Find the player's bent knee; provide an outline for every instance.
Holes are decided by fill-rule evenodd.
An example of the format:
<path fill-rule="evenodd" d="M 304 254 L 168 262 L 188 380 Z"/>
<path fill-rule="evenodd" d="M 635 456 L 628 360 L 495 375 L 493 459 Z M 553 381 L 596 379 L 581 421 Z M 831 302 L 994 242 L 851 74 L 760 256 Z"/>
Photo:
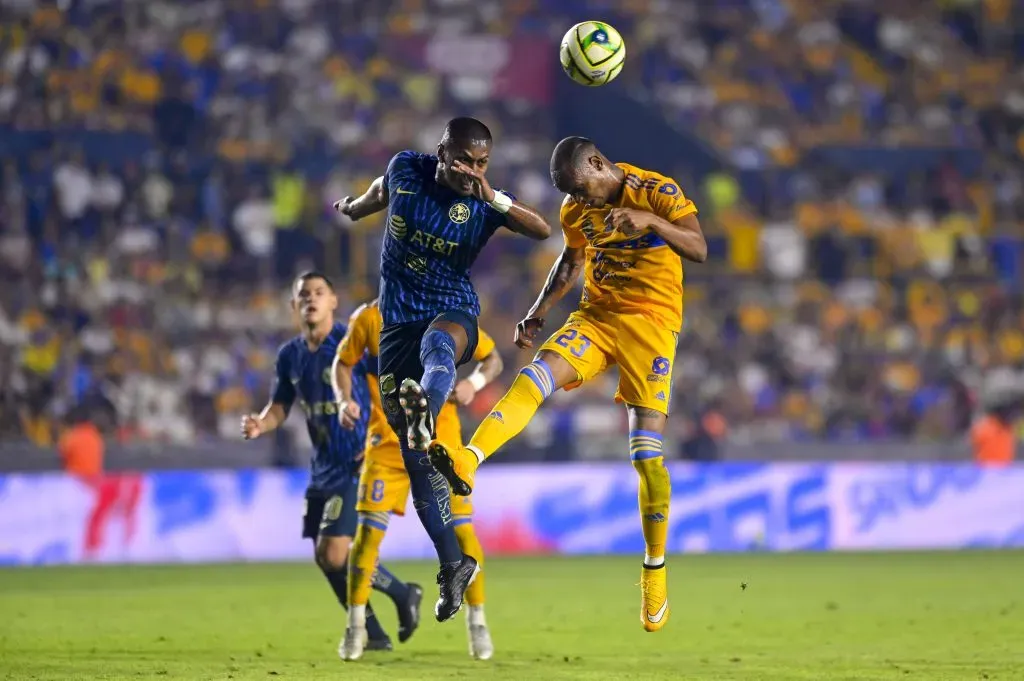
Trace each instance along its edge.
<path fill-rule="evenodd" d="M 639 429 L 656 432 L 660 435 L 664 429 L 667 419 L 667 415 L 659 410 L 627 403 L 627 409 L 630 419 L 630 430 Z"/>
<path fill-rule="evenodd" d="M 542 350 L 534 357 L 534 362 L 542 362 L 546 365 L 552 376 L 557 389 L 567 384 L 580 380 L 580 374 L 566 358 L 559 354 L 548 350 Z"/>
<path fill-rule="evenodd" d="M 346 567 L 351 543 L 351 537 L 333 537 L 321 536 L 317 543 L 316 555 L 317 563 L 323 571 L 340 571 Z"/>
<path fill-rule="evenodd" d="M 547 361 L 538 356 L 529 364 L 520 369 L 519 375 L 529 381 L 536 390 L 537 394 L 535 397 L 539 403 L 544 401 L 556 390 L 560 387 Z"/>
<path fill-rule="evenodd" d="M 360 511 L 358 515 L 357 540 L 361 542 L 376 539 L 378 535 L 382 539 L 388 528 L 389 522 L 389 515 L 387 512 L 369 511 Z"/>

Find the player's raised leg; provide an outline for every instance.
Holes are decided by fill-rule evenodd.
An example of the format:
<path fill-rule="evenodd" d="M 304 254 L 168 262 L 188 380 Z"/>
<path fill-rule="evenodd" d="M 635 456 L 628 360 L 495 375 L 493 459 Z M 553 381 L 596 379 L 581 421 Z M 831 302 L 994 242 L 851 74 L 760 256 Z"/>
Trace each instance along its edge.
<path fill-rule="evenodd" d="M 405 411 L 408 428 L 407 436 L 410 449 L 417 451 L 426 451 L 434 436 L 438 415 L 441 409 L 448 400 L 455 385 L 457 367 L 467 355 L 471 357 L 476 335 L 476 320 L 463 313 L 453 313 L 436 318 L 426 330 L 420 343 L 419 358 L 423 368 L 421 380 L 406 379 L 401 386 L 400 401 Z"/>
<path fill-rule="evenodd" d="M 668 621 L 670 612 L 668 603 L 665 552 L 671 492 L 670 478 L 664 463 L 662 444 L 666 415 L 654 409 L 630 405 L 628 409 L 630 430 L 629 437 L 630 457 L 639 478 L 638 495 L 642 529 L 645 545 L 645 555 L 641 573 L 641 589 L 642 595 L 641 618 L 644 629 L 651 632 L 659 630 Z"/>
<path fill-rule="evenodd" d="M 556 390 L 578 379 L 578 373 L 565 359 L 551 352 L 541 352 L 532 362 L 521 369 L 508 390 L 482 422 L 466 447 L 438 441 L 432 444 L 429 451 L 432 463 L 451 485 L 454 494 L 466 496 L 472 493 L 476 468 L 523 430 L 546 399 Z"/>
<path fill-rule="evenodd" d="M 614 343 L 613 329 L 609 326 L 574 314 L 564 326 L 544 343 L 534 360 L 520 370 L 507 392 L 484 419 L 465 448 L 436 441 L 430 448 L 431 461 L 450 483 L 455 495 L 471 494 L 476 468 L 524 429 L 544 401 L 558 389 L 588 380 L 605 369 Z M 532 347 L 533 338 L 544 322 L 532 312 L 518 324 L 515 342 L 521 347 Z M 546 287 L 540 298 L 551 295 Z"/>

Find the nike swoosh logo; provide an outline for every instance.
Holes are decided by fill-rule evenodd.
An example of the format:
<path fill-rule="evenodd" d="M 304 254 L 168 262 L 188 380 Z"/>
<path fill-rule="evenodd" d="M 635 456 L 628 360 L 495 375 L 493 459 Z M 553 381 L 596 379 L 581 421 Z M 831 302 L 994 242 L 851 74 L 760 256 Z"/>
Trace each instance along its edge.
<path fill-rule="evenodd" d="M 402 189 L 397 187 L 396 192 L 398 194 L 404 194 L 411 195 L 416 193 L 417 192 Z"/>
<path fill-rule="evenodd" d="M 656 624 L 660 622 L 664 616 L 667 610 L 668 605 L 668 601 L 666 600 L 658 611 L 653 615 L 648 612 L 646 613 L 648 620 L 652 623 Z"/>

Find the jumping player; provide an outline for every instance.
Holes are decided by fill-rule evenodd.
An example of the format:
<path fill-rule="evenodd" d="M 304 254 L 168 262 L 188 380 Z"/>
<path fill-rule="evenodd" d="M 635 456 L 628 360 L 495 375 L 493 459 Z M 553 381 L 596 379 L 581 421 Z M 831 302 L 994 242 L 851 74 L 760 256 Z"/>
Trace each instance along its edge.
<path fill-rule="evenodd" d="M 347 562 L 350 544 L 355 533 L 357 484 L 365 441 L 370 402 L 365 362 L 357 366 L 351 388 L 351 400 L 366 407 L 366 416 L 357 419 L 348 430 L 339 424 L 330 368 L 338 347 L 346 332 L 345 325 L 333 322 L 338 302 L 330 279 L 318 272 L 309 272 L 299 276 L 294 282 L 292 305 L 301 318 L 302 333 L 281 347 L 277 355 L 275 380 L 270 400 L 261 413 L 243 416 L 241 426 L 243 438 L 250 440 L 271 432 L 283 424 L 293 403 L 297 398 L 305 416 L 309 435 L 314 447 L 311 463 L 311 482 L 306 494 L 306 508 L 303 524 L 303 536 L 314 540 L 316 561 L 342 606 L 347 608 Z M 404 584 L 382 566 L 378 569 L 373 586 L 387 594 L 398 608 L 400 642 L 407 640 L 418 626 L 422 589 L 416 584 Z M 370 650 L 390 650 L 393 646 L 371 609 L 366 607 L 366 625 Z"/>
<path fill-rule="evenodd" d="M 430 446 L 431 461 L 450 483 L 454 494 L 470 494 L 476 467 L 522 430 L 545 399 L 560 388 L 573 389 L 616 363 L 620 369 L 616 400 L 627 404 L 630 456 L 639 477 L 639 503 L 646 553 L 641 574 L 641 621 L 646 631 L 658 631 L 670 618 L 664 558 L 671 483 L 663 464 L 662 438 L 669 407 L 672 367 L 683 312 L 682 259 L 703 263 L 708 251 L 696 214 L 697 210 L 673 179 L 623 163 L 612 164 L 589 139 L 572 137 L 562 140 L 553 151 L 550 167 L 553 184 L 566 195 L 559 214 L 566 244 L 536 302 L 516 329 L 516 344 L 531 348 L 550 308 L 572 288 L 581 270 L 585 271 L 585 284 L 579 308 L 542 347 L 532 363 L 522 369 L 510 388 L 479 427 L 467 447 L 451 447 L 440 441 Z"/>
<path fill-rule="evenodd" d="M 449 487 L 429 462 L 426 450 L 434 436 L 438 415 L 454 387 L 457 367 L 471 359 L 477 346 L 479 302 L 468 272 L 484 244 L 500 226 L 539 240 L 549 237 L 552 229 L 534 209 L 521 203 L 511 195 L 492 189 L 485 176 L 491 153 L 492 134 L 484 124 L 474 118 L 454 118 L 446 126 L 435 156 L 405 150 L 392 158 L 384 175 L 374 181 L 360 198 L 345 197 L 335 208 L 355 221 L 387 208 L 387 222 L 382 246 L 379 305 L 384 325 L 380 334 L 379 383 L 385 416 L 399 438 L 416 510 L 438 553 L 440 594 L 434 610 L 437 621 L 449 620 L 460 609 L 465 590 L 478 571 L 477 561 L 461 552 L 452 524 Z"/>
<path fill-rule="evenodd" d="M 387 423 L 382 407 L 379 392 L 369 376 L 372 410 L 369 423 L 364 467 L 360 477 L 357 505 L 358 525 L 350 556 L 348 589 L 351 614 L 367 603 L 381 544 L 387 530 L 391 514 L 404 515 L 410 484 L 404 465 L 398 438 Z M 487 661 L 493 654 L 493 645 L 484 614 L 484 588 L 483 551 L 472 524 L 472 507 L 470 497 L 451 497 L 452 522 L 461 550 L 478 561 L 481 571 L 467 589 L 465 597 L 469 607 L 466 620 L 470 656 Z M 458 382 L 448 403 L 441 409 L 437 424 L 437 438 L 450 442 L 462 442 L 461 427 L 456 406 L 470 404 L 478 391 L 501 373 L 503 364 L 494 342 L 481 328 L 474 359 L 480 363 L 468 377 Z M 378 355 L 382 317 L 376 300 L 359 308 L 350 318 L 348 331 L 339 348 L 335 368 L 337 383 L 336 393 L 344 398 L 346 391 L 342 386 L 351 384 L 353 371 L 368 355 L 372 372 Z M 357 659 L 361 654 L 366 631 L 348 627 L 343 648 L 349 659 Z M 356 614 L 349 619 L 361 620 Z"/>

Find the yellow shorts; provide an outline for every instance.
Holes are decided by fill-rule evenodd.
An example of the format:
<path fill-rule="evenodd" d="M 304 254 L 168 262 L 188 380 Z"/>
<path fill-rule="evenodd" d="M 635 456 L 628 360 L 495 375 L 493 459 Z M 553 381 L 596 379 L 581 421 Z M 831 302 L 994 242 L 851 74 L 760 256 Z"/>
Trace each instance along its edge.
<path fill-rule="evenodd" d="M 382 512 L 391 513 L 401 516 L 405 514 L 405 507 L 410 491 L 409 477 L 405 469 L 381 463 L 376 459 L 382 458 L 372 450 L 367 454 L 365 463 L 359 479 L 359 491 L 356 507 L 356 512 Z M 454 516 L 470 516 L 473 511 L 471 497 L 451 496 L 451 511 Z M 397 445 L 389 445 L 397 450 Z"/>
<path fill-rule="evenodd" d="M 640 315 L 617 315 L 604 320 L 577 312 L 570 315 L 565 325 L 549 338 L 539 350 L 552 352 L 564 358 L 577 372 L 580 379 L 565 386 L 566 391 L 575 388 L 614 365 L 619 366 L 619 381 L 615 397 L 616 401 L 669 414 L 672 369 L 679 332 L 664 329 Z"/>

